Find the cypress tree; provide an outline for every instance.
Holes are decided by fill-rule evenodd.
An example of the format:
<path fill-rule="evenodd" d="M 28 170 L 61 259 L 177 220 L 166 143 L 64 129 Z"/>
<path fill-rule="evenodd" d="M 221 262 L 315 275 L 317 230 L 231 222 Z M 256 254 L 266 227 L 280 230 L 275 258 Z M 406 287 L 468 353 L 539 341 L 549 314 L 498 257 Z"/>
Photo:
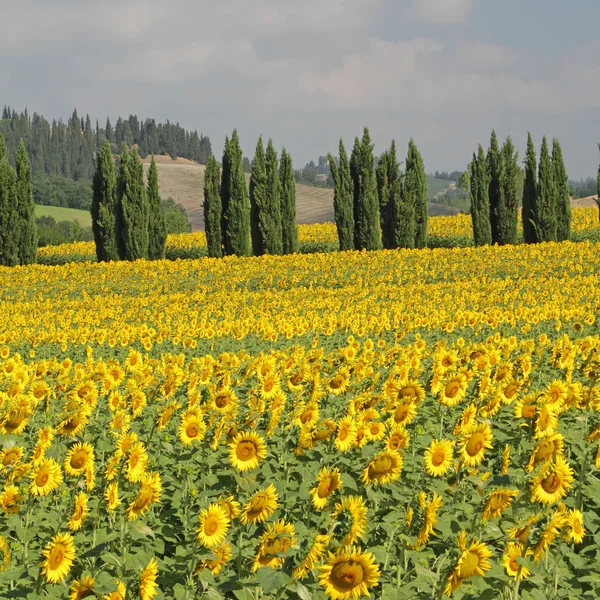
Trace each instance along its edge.
<path fill-rule="evenodd" d="M 518 194 L 519 180 L 518 152 L 515 151 L 511 138 L 508 137 L 501 150 L 502 169 L 501 190 L 501 201 L 498 212 L 498 245 L 517 244 L 517 229 L 519 202 Z"/>
<path fill-rule="evenodd" d="M 256 256 L 262 256 L 265 252 L 265 245 L 264 234 L 260 226 L 261 214 L 265 209 L 267 192 L 267 178 L 265 160 L 265 154 L 262 136 L 260 136 L 257 143 L 254 158 L 252 163 L 249 187 L 249 193 L 251 209 L 250 219 L 251 225 L 252 253 Z"/>
<path fill-rule="evenodd" d="M 269 139 L 265 156 L 265 161 L 267 181 L 265 210 L 260 212 L 261 220 L 261 224 L 264 229 L 265 234 L 264 239 L 264 249 L 267 254 L 281 255 L 283 250 L 282 239 L 281 198 L 281 184 L 279 178 L 279 163 L 277 153 L 274 147 L 271 139 Z"/>
<path fill-rule="evenodd" d="M 224 227 L 223 228 L 225 255 L 249 256 L 251 252 L 250 227 L 250 204 L 246 182 L 242 166 L 243 158 L 237 130 L 234 130 L 231 140 L 226 140 L 226 144 L 223 162 L 223 172 L 221 182 L 221 191 Z"/>
<path fill-rule="evenodd" d="M 500 235 L 499 230 L 501 226 L 500 222 L 501 214 L 501 205 L 503 204 L 502 191 L 502 182 L 504 178 L 503 169 L 503 163 L 495 130 L 491 133 L 490 147 L 487 154 L 487 162 L 490 176 L 489 191 L 490 219 L 492 242 L 493 244 L 500 243 Z"/>
<path fill-rule="evenodd" d="M 37 228 L 35 220 L 35 206 L 33 197 L 32 174 L 27 151 L 24 142 L 21 138 L 16 154 L 17 195 L 19 228 L 18 226 L 18 249 L 19 263 L 23 265 L 35 263 L 37 259 Z"/>
<path fill-rule="evenodd" d="M 562 149 L 558 140 L 559 139 L 553 138 L 552 161 L 556 198 L 557 239 L 557 241 L 564 241 L 570 239 L 571 221 L 570 190 L 569 191 L 568 177 L 563 157 Z"/>
<path fill-rule="evenodd" d="M 148 220 L 148 259 L 153 260 L 164 259 L 167 233 L 164 215 L 161 210 L 161 199 L 159 191 L 158 177 L 154 154 L 152 156 L 151 162 L 148 173 L 148 182 L 146 194 L 147 198 Z"/>
<path fill-rule="evenodd" d="M 384 248 L 388 249 L 393 247 L 394 224 L 391 218 L 389 201 L 388 168 L 388 162 L 389 158 L 387 150 L 380 157 L 376 172 L 376 176 L 378 192 L 380 219 L 380 226 L 382 238 L 382 244 Z"/>
<path fill-rule="evenodd" d="M 530 133 L 528 133 L 527 147 L 525 161 L 525 175 L 522 204 L 522 218 L 524 242 L 529 244 L 538 242 L 536 223 L 537 187 L 537 161 L 535 149 L 532 138 Z"/>
<path fill-rule="evenodd" d="M 19 262 L 19 256 L 18 233 L 19 224 L 17 186 L 17 177 L 15 171 L 10 165 L 6 153 L 6 149 L 2 135 L 0 133 L 0 265 L 5 266 L 16 266 Z"/>
<path fill-rule="evenodd" d="M 117 245 L 120 259 L 131 261 L 148 257 L 148 210 L 144 178 L 143 166 L 135 148 L 130 152 L 125 144 L 123 144 L 117 184 L 117 201 L 118 216 L 116 220 L 117 226 Z"/>
<path fill-rule="evenodd" d="M 340 139 L 339 148 L 339 154 L 340 160 L 339 167 L 332 154 L 328 154 L 328 158 L 334 184 L 334 213 L 339 242 L 339 247 L 340 251 L 346 251 L 354 249 L 354 220 L 353 197 L 353 186 L 348 158 L 342 139 Z"/>
<path fill-rule="evenodd" d="M 228 136 L 226 136 L 222 158 L 222 166 L 221 179 L 219 191 L 221 199 L 221 219 L 222 253 L 226 254 L 225 247 L 225 229 L 226 225 L 225 220 L 225 216 L 228 211 L 229 195 L 230 197 L 229 187 L 231 168 L 231 163 L 229 155 L 229 151 L 230 141 Z"/>
<path fill-rule="evenodd" d="M 546 137 L 544 135 L 540 152 L 537 199 L 535 212 L 536 216 L 536 224 L 538 231 L 538 238 L 540 242 L 557 241 L 556 194 L 556 190 L 554 182 L 554 173 Z"/>
<path fill-rule="evenodd" d="M 489 191 L 490 180 L 489 169 L 484 151 L 480 144 L 478 151 L 478 155 L 473 154 L 473 159 L 471 165 L 471 175 L 470 179 L 471 191 L 471 212 L 473 227 L 474 242 L 476 246 L 487 245 L 492 244 L 492 236 L 490 214 Z"/>
<path fill-rule="evenodd" d="M 374 164 L 373 149 L 368 128 L 364 127 L 362 142 L 356 138 L 354 147 L 350 162 L 350 169 L 353 181 L 354 203 L 354 245 L 356 249 L 376 250 L 382 248 L 380 223 L 379 204 Z"/>
<path fill-rule="evenodd" d="M 117 244 L 115 226 L 116 198 L 116 181 L 113 160 L 109 141 L 105 140 L 96 158 L 96 168 L 93 180 L 93 191 L 91 209 L 93 231 L 98 262 L 117 260 L 120 258 L 117 249 Z"/>
<path fill-rule="evenodd" d="M 211 154 L 207 164 L 205 172 L 204 191 L 204 220 L 207 242 L 208 256 L 212 258 L 222 258 L 222 252 L 221 213 L 221 199 L 219 194 L 220 180 L 220 167 L 215 157 Z"/>
<path fill-rule="evenodd" d="M 428 214 L 427 183 L 423 160 L 418 148 L 411 137 L 409 144 L 406 162 L 405 176 L 406 180 L 405 187 L 410 186 L 405 190 L 406 198 L 406 202 L 414 206 L 415 237 L 414 248 L 426 248 L 428 239 Z"/>
<path fill-rule="evenodd" d="M 394 224 L 394 247 L 401 248 L 415 248 L 416 223 L 415 214 L 417 194 L 420 188 L 417 171 L 413 168 L 406 172 L 403 179 L 400 178 L 399 166 L 396 157 L 396 148 L 394 140 L 389 153 L 389 163 L 390 167 L 394 166 L 388 178 L 389 180 L 392 208 L 391 212 Z"/>
<path fill-rule="evenodd" d="M 282 232 L 282 248 L 283 254 L 291 254 L 298 251 L 298 233 L 296 221 L 296 186 L 291 155 L 283 147 L 281 155 L 279 173 L 279 177 L 281 185 L 281 210 Z"/>

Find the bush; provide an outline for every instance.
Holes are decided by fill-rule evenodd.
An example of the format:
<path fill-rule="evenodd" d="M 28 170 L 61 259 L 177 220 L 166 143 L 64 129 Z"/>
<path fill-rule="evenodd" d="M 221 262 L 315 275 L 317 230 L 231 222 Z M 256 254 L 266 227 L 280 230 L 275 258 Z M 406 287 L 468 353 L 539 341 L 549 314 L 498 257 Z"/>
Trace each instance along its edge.
<path fill-rule="evenodd" d="M 50 206 L 57 206 L 85 210 L 90 210 L 92 195 L 91 180 L 74 181 L 59 175 L 35 175 L 33 179 L 33 192 L 35 204 Z"/>
<path fill-rule="evenodd" d="M 58 245 L 68 243 L 93 240 L 93 233 L 91 227 L 82 227 L 78 220 L 57 222 L 52 216 L 37 217 L 36 221 L 38 232 L 38 247 Z"/>
<path fill-rule="evenodd" d="M 192 231 L 187 212 L 184 207 L 174 201 L 173 198 L 170 197 L 161 201 L 161 210 L 165 218 L 167 234 L 182 233 L 189 233 Z"/>

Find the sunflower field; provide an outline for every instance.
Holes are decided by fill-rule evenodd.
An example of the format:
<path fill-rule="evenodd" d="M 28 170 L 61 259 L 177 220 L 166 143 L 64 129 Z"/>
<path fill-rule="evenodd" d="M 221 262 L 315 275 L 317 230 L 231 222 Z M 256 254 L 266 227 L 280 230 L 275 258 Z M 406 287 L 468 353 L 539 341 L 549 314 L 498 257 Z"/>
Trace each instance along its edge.
<path fill-rule="evenodd" d="M 588 240 L 574 243 L 400 251 L 318 253 L 271 257 L 105 263 L 85 262 L 0 269 L 0 598 L 151 599 L 323 600 L 464 598 L 481 599 L 599 598 L 600 594 L 600 278 L 600 243 Z"/>

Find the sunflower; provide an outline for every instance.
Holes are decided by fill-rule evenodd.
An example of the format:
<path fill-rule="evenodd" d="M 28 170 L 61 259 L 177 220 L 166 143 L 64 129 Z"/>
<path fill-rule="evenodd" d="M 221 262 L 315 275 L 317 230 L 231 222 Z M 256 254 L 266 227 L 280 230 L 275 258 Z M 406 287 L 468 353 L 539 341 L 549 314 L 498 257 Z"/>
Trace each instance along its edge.
<path fill-rule="evenodd" d="M 568 513 L 567 533 L 566 536 L 568 540 L 578 544 L 582 543 L 586 533 L 583 522 L 583 515 L 578 509 L 571 509 Z"/>
<path fill-rule="evenodd" d="M 318 404 L 315 402 L 310 402 L 300 408 L 298 415 L 295 419 L 295 424 L 299 427 L 310 429 L 314 427 L 318 423 L 320 413 Z"/>
<path fill-rule="evenodd" d="M 453 430 L 453 435 L 461 435 L 469 433 L 476 425 L 477 409 L 474 404 L 469 404 L 464 410 L 460 419 L 456 424 Z"/>
<path fill-rule="evenodd" d="M 86 469 L 87 469 L 94 463 L 94 448 L 88 443 L 76 443 L 67 452 L 64 462 L 64 469 L 67 474 L 71 476 L 79 476 L 84 474 Z"/>
<path fill-rule="evenodd" d="M 515 542 L 509 542 L 506 547 L 505 551 L 503 555 L 501 564 L 505 567 L 508 576 L 514 578 L 518 576 L 523 580 L 531 574 L 528 568 L 518 562 L 517 559 L 524 557 L 524 550 L 522 544 Z"/>
<path fill-rule="evenodd" d="M 538 438 L 550 435 L 555 432 L 558 426 L 558 414 L 557 409 L 547 404 L 542 404 L 537 411 L 537 416 L 535 422 L 535 430 L 534 437 Z"/>
<path fill-rule="evenodd" d="M 443 405 L 452 407 L 460 403 L 466 394 L 468 383 L 467 376 L 463 373 L 456 373 L 449 378 L 444 382 L 441 383 L 441 388 L 438 394 L 438 401 Z"/>
<path fill-rule="evenodd" d="M 432 498 L 429 502 L 426 496 L 422 491 L 419 498 L 420 507 L 423 511 L 423 523 L 417 535 L 417 539 L 413 546 L 414 549 L 419 550 L 428 543 L 431 537 L 434 533 L 434 528 L 438 520 L 438 512 L 444 503 L 441 496 L 433 492 Z"/>
<path fill-rule="evenodd" d="M 81 600 L 88 597 L 97 597 L 97 594 L 93 591 L 93 587 L 95 580 L 92 576 L 84 576 L 78 580 L 74 580 L 72 584 L 71 583 L 69 598 L 71 600 Z"/>
<path fill-rule="evenodd" d="M 42 564 L 43 568 L 42 573 L 45 577 L 47 583 L 56 583 L 65 579 L 69 573 L 75 557 L 75 549 L 73 539 L 70 533 L 60 533 L 55 535 L 43 551 L 43 555 L 45 559 Z"/>
<path fill-rule="evenodd" d="M 510 445 L 506 444 L 502 454 L 502 461 L 501 472 L 503 475 L 507 475 L 510 464 Z"/>
<path fill-rule="evenodd" d="M 562 455 L 558 455 L 553 463 L 546 465 L 540 474 L 532 479 L 531 486 L 531 495 L 533 501 L 537 501 L 543 504 L 552 504 L 565 497 L 572 485 L 574 479 L 573 470 Z"/>
<path fill-rule="evenodd" d="M 141 600 L 151 600 L 156 596 L 158 585 L 156 584 L 156 580 L 158 573 L 158 564 L 154 556 L 143 570 L 140 577 L 138 592 Z"/>
<path fill-rule="evenodd" d="M 131 396 L 130 400 L 131 414 L 134 419 L 140 416 L 147 403 L 147 398 L 145 393 L 141 390 L 136 390 Z"/>
<path fill-rule="evenodd" d="M 537 398 L 535 394 L 530 394 L 526 396 L 517 400 L 514 411 L 515 411 L 515 418 L 522 418 L 530 420 L 534 419 L 536 415 L 538 410 L 537 405 Z"/>
<path fill-rule="evenodd" d="M 103 596 L 103 600 L 126 600 L 126 587 L 124 583 L 117 579 L 116 581 L 117 589 Z"/>
<path fill-rule="evenodd" d="M 361 597 L 370 595 L 368 590 L 378 584 L 380 572 L 372 553 L 368 552 L 363 553 L 361 549 L 351 546 L 346 546 L 338 549 L 335 554 L 329 552 L 327 563 L 319 568 L 319 582 L 323 587 L 326 595 L 334 600 L 355 600 Z"/>
<path fill-rule="evenodd" d="M 7 570 L 10 564 L 11 559 L 9 546 L 7 540 L 0 534 L 0 550 L 1 554 L 0 567 L 0 571 Z"/>
<path fill-rule="evenodd" d="M 285 554 L 295 542 L 295 530 L 293 525 L 285 522 L 284 520 L 279 520 L 272 524 L 268 525 L 267 529 L 259 538 L 259 546 L 251 569 L 253 573 L 265 565 L 275 569 L 279 568 L 283 563 L 285 559 Z"/>
<path fill-rule="evenodd" d="M 13 446 L 0 451 L 0 473 L 4 470 L 19 463 L 22 459 L 24 454 L 24 449 L 19 446 Z"/>
<path fill-rule="evenodd" d="M 18 487 L 13 484 L 6 484 L 0 496 L 0 509 L 5 513 L 10 514 L 19 513 L 23 499 L 23 495 Z"/>
<path fill-rule="evenodd" d="M 478 465 L 483 461 L 485 454 L 485 450 L 492 448 L 492 439 L 493 437 L 490 425 L 487 423 L 481 423 L 471 430 L 471 432 L 463 436 L 460 447 L 460 459 L 463 464 L 470 467 L 474 467 Z"/>
<path fill-rule="evenodd" d="M 255 432 L 238 433 L 230 445 L 229 458 L 232 466 L 241 472 L 245 472 L 257 468 L 262 460 L 266 459 L 266 444 L 263 438 Z"/>
<path fill-rule="evenodd" d="M 427 472 L 431 475 L 436 477 L 445 475 L 451 467 L 453 459 L 453 442 L 449 440 L 433 440 L 430 445 L 425 451 L 425 465 Z"/>
<path fill-rule="evenodd" d="M 424 397 L 424 390 L 420 383 L 414 381 L 402 380 L 397 386 L 397 396 L 398 400 L 417 404 L 423 401 Z"/>
<path fill-rule="evenodd" d="M 385 445 L 388 450 L 394 451 L 407 448 L 409 445 L 410 440 L 408 432 L 403 426 L 395 424 L 391 426 Z"/>
<path fill-rule="evenodd" d="M 231 524 L 227 511 L 223 506 L 217 503 L 211 503 L 207 509 L 201 509 L 199 520 L 199 526 L 197 530 L 197 536 L 201 544 L 208 548 L 213 548 L 222 543 L 226 536 Z"/>
<path fill-rule="evenodd" d="M 196 442 L 200 442 L 204 437 L 206 430 L 206 426 L 201 416 L 193 412 L 188 412 L 183 416 L 178 429 L 178 436 L 180 440 L 184 445 L 189 446 Z"/>
<path fill-rule="evenodd" d="M 162 490 L 162 486 L 159 473 L 155 472 L 143 473 L 140 483 L 140 488 L 136 497 L 132 500 L 127 509 L 127 517 L 129 521 L 135 520 L 139 517 L 144 515 L 149 509 L 151 505 L 160 501 Z"/>
<path fill-rule="evenodd" d="M 351 416 L 346 416 L 340 420 L 336 437 L 334 442 L 335 448 L 341 452 L 345 452 L 351 449 L 355 445 L 357 436 L 357 428 L 356 424 Z"/>
<path fill-rule="evenodd" d="M 504 405 L 508 405 L 515 401 L 520 390 L 522 388 L 523 382 L 517 379 L 513 379 L 503 385 L 500 390 L 500 399 Z"/>
<path fill-rule="evenodd" d="M 125 476 L 128 481 L 134 483 L 139 482 L 145 473 L 148 461 L 148 454 L 142 442 L 136 442 L 131 446 L 126 463 L 126 469 Z"/>
<path fill-rule="evenodd" d="M 89 511 L 87 504 L 88 504 L 88 498 L 85 492 L 80 492 L 75 499 L 75 506 L 68 524 L 69 529 L 73 531 L 78 531 L 83 525 L 84 520 Z"/>
<path fill-rule="evenodd" d="M 448 578 L 444 592 L 444 594 L 450 596 L 457 589 L 461 586 L 464 581 L 476 575 L 484 575 L 491 567 L 489 560 L 494 554 L 485 543 L 475 540 L 467 547 L 466 542 L 466 532 L 463 530 L 459 538 L 459 546 L 461 553 L 458 560 Z"/>
<path fill-rule="evenodd" d="M 559 380 L 554 380 L 543 393 L 542 397 L 542 401 L 547 404 L 558 410 L 567 399 L 568 395 L 568 384 Z"/>
<path fill-rule="evenodd" d="M 341 537 L 340 544 L 343 546 L 353 544 L 360 538 L 362 538 L 366 530 L 367 518 L 367 507 L 364 499 L 360 496 L 348 496 L 342 498 L 340 502 L 335 504 L 335 509 L 332 514 L 332 521 L 340 523 L 335 530 L 336 537 Z"/>
<path fill-rule="evenodd" d="M 330 470 L 327 468 L 323 468 L 319 473 L 317 477 L 317 485 L 311 490 L 312 502 L 313 505 L 316 509 L 320 510 L 324 509 L 330 496 L 341 487 L 341 475 L 339 469 Z"/>
<path fill-rule="evenodd" d="M 389 420 L 391 425 L 399 425 L 404 427 L 410 423 L 415 419 L 417 412 L 416 406 L 411 400 L 405 400 L 397 404 L 392 415 Z"/>
<path fill-rule="evenodd" d="M 539 562 L 544 555 L 548 552 L 549 548 L 555 539 L 560 535 L 561 531 L 568 523 L 568 512 L 565 506 L 560 504 L 558 509 L 554 511 L 543 530 L 539 539 L 533 549 L 533 554 L 535 562 Z"/>
<path fill-rule="evenodd" d="M 107 503 L 107 508 L 109 512 L 114 512 L 121 502 L 119 498 L 118 491 L 118 482 L 112 482 L 106 488 L 104 496 Z"/>
<path fill-rule="evenodd" d="M 482 513 L 482 519 L 487 520 L 500 517 L 504 511 L 506 511 L 512 503 L 513 499 L 518 496 L 518 490 L 504 488 L 500 488 L 490 492 Z"/>
<path fill-rule="evenodd" d="M 372 421 L 365 424 L 365 436 L 368 441 L 377 441 L 383 438 L 385 434 L 385 428 L 384 424 L 378 421 Z"/>
<path fill-rule="evenodd" d="M 221 497 L 216 501 L 220 506 L 224 508 L 228 518 L 231 521 L 239 515 L 240 511 L 240 503 L 235 500 L 233 496 L 230 496 L 225 498 Z"/>
<path fill-rule="evenodd" d="M 29 476 L 31 480 L 29 487 L 30 493 L 35 496 L 46 496 L 59 487 L 63 480 L 62 472 L 59 464 L 53 458 L 46 458 L 36 465 Z"/>
<path fill-rule="evenodd" d="M 564 441 L 564 437 L 558 433 L 554 433 L 542 438 L 537 444 L 531 453 L 529 461 L 525 468 L 527 471 L 531 471 L 539 465 L 544 464 L 555 459 L 558 455 L 563 453 Z"/>
<path fill-rule="evenodd" d="M 398 479 L 403 468 L 403 455 L 396 451 L 385 450 L 373 457 L 363 472 L 361 479 L 365 485 L 373 484 L 373 485 L 389 483 Z"/>
<path fill-rule="evenodd" d="M 217 547 L 212 549 L 212 554 L 216 557 L 213 559 L 203 560 L 194 574 L 195 575 L 205 569 L 209 569 L 213 575 L 218 575 L 227 562 L 231 559 L 232 553 L 231 544 L 227 542 Z"/>
<path fill-rule="evenodd" d="M 278 507 L 278 495 L 273 484 L 270 484 L 266 489 L 258 492 L 246 503 L 242 512 L 240 519 L 242 523 L 257 523 L 265 521 L 268 517 L 276 511 Z"/>
<path fill-rule="evenodd" d="M 327 391 L 334 395 L 338 395 L 343 394 L 346 390 L 348 385 L 349 379 L 349 371 L 347 367 L 342 367 L 327 383 Z"/>
<path fill-rule="evenodd" d="M 302 559 L 299 565 L 293 569 L 293 578 L 297 580 L 301 580 L 307 575 L 309 571 L 312 571 L 324 555 L 330 540 L 328 535 L 317 533 L 312 544 Z"/>
<path fill-rule="evenodd" d="M 211 408 L 222 414 L 228 414 L 232 412 L 238 401 L 237 397 L 234 392 L 229 387 L 225 387 L 211 393 L 211 402 L 210 404 Z"/>

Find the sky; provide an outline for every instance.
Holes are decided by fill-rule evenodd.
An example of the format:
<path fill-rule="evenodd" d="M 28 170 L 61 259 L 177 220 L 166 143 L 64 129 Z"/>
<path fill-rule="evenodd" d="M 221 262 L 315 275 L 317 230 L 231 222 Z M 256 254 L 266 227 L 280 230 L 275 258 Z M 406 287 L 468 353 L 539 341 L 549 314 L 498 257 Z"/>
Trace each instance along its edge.
<path fill-rule="evenodd" d="M 336 153 L 341 136 L 348 148 L 367 125 L 379 154 L 395 139 L 402 155 L 411 136 L 423 154 L 426 170 L 464 170 L 479 142 L 487 146 L 492 127 L 502 140 L 510 135 L 523 157 L 528 130 L 532 133 L 538 150 L 543 135 L 560 138 L 569 175 L 573 180 L 597 174 L 600 136 L 600 46 L 595 25 L 600 22 L 599 0 L 278 0 L 0 0 L 0 104 L 65 120 L 75 109 L 101 122 L 130 114 L 172 121 L 210 136 L 215 154 L 220 157 L 225 136 L 237 126 L 245 154 L 252 157 L 259 134 L 290 150 L 297 168 L 329 151 Z"/>

